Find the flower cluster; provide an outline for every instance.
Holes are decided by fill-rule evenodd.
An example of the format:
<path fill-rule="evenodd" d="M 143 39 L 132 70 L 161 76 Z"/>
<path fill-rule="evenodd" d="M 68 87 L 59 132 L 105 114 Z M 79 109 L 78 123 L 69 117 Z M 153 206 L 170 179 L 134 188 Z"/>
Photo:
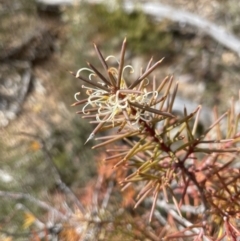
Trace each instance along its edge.
<path fill-rule="evenodd" d="M 130 73 L 134 72 L 132 66 L 128 65 L 124 66 L 124 57 L 126 46 L 126 40 L 123 41 L 120 61 L 117 61 L 118 65 L 118 69 L 113 67 L 109 67 L 107 64 L 108 59 L 114 56 L 110 56 L 104 59 L 98 47 L 94 45 L 96 51 L 105 71 L 105 74 L 103 74 L 95 68 L 92 64 L 88 63 L 89 68 L 83 68 L 78 70 L 76 74 L 71 73 L 77 78 L 89 84 L 90 86 L 83 85 L 81 89 L 86 89 L 87 99 L 80 100 L 77 98 L 80 92 L 76 93 L 75 96 L 76 102 L 72 106 L 83 104 L 82 110 L 77 112 L 78 114 L 82 114 L 84 118 L 92 119 L 91 123 L 99 124 L 91 134 L 88 140 L 94 137 L 95 133 L 99 130 L 109 127 L 120 126 L 120 124 L 122 129 L 126 125 L 137 128 L 139 128 L 140 120 L 150 121 L 158 115 L 162 117 L 162 120 L 165 117 L 175 117 L 171 114 L 154 108 L 157 104 L 166 100 L 163 96 L 159 98 L 159 92 L 163 86 L 156 89 L 155 77 L 153 80 L 154 84 L 152 90 L 148 90 L 149 79 L 147 78 L 152 71 L 161 63 L 163 59 L 151 66 L 152 62 L 151 58 L 145 72 L 141 74 L 139 78 L 131 84 L 126 81 L 123 75 L 125 70 L 128 68 L 132 69 Z M 88 80 L 80 74 L 86 70 L 89 71 Z M 91 80 L 94 78 L 98 78 L 95 80 Z"/>
<path fill-rule="evenodd" d="M 156 98 L 158 94 L 157 91 L 153 92 L 147 92 L 146 87 L 142 90 L 128 90 L 125 80 L 122 77 L 120 85 L 120 89 L 113 93 L 109 94 L 109 92 L 105 90 L 101 89 L 82 86 L 82 88 L 87 90 L 86 92 L 89 97 L 87 102 L 82 109 L 83 114 L 87 115 L 94 111 L 86 108 L 90 106 L 97 112 L 96 117 L 96 121 L 100 123 L 103 122 L 112 122 L 113 126 L 115 122 L 122 122 L 124 118 L 116 117 L 123 113 L 127 115 L 127 118 L 131 124 L 137 123 L 139 119 L 143 119 L 145 114 L 138 113 L 132 114 L 130 102 L 137 103 L 143 105 L 147 105 L 151 97 Z M 112 68 L 112 73 L 117 75 L 117 69 Z M 79 92 L 75 94 L 75 99 L 78 101 L 77 95 L 79 95 Z M 75 77 L 79 77 L 80 69 Z M 103 117 L 107 116 L 107 118 Z"/>

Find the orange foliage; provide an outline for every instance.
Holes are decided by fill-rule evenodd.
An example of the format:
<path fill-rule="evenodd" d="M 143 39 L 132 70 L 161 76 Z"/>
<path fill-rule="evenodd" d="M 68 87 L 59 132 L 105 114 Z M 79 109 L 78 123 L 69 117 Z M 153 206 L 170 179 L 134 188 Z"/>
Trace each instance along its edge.
<path fill-rule="evenodd" d="M 62 230 L 59 235 L 59 240 L 62 241 L 79 241 L 81 237 L 80 236 L 76 231 L 77 230 L 71 227 L 65 226 L 64 226 Z"/>

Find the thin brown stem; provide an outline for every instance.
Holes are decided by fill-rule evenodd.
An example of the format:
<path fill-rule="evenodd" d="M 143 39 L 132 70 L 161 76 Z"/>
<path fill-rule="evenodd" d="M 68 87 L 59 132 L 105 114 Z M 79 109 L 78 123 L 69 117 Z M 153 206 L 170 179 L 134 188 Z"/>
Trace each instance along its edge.
<path fill-rule="evenodd" d="M 126 47 L 126 37 L 123 42 L 121 51 L 120 60 L 118 71 L 117 85 L 116 83 L 116 85 L 119 90 L 120 87 L 121 80 L 122 76 L 122 72 L 124 63 L 124 58 Z"/>
<path fill-rule="evenodd" d="M 155 63 L 153 66 L 146 70 L 146 72 L 142 75 L 133 83 L 128 87 L 131 89 L 132 89 L 138 85 L 143 79 L 144 81 L 144 77 L 145 78 L 153 71 L 161 64 L 164 58 L 162 58 L 162 59 Z"/>

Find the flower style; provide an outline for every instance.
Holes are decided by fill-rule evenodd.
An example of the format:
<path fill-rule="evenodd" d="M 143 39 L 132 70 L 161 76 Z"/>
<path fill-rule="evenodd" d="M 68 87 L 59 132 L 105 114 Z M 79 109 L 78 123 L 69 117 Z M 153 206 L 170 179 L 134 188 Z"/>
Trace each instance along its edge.
<path fill-rule="evenodd" d="M 161 101 L 166 100 L 163 98 L 157 99 L 159 94 L 160 88 L 153 87 L 151 91 L 147 90 L 148 81 L 147 76 L 155 69 L 159 66 L 163 59 L 151 66 L 152 58 L 150 61 L 144 73 L 139 78 L 129 85 L 122 75 L 127 68 L 131 69 L 130 73 L 134 72 L 132 66 L 128 65 L 124 66 L 124 57 L 126 46 L 126 39 L 123 41 L 120 59 L 118 63 L 118 69 L 107 66 L 107 61 L 114 56 L 110 56 L 104 59 L 98 47 L 94 45 L 95 49 L 105 71 L 106 77 L 91 64 L 88 63 L 89 68 L 83 68 L 78 70 L 76 74 L 72 74 L 77 78 L 80 79 L 89 84 L 90 86 L 83 85 L 82 88 L 86 89 L 87 99 L 80 100 L 76 97 L 81 93 L 76 93 L 75 96 L 76 101 L 73 106 L 81 104 L 84 105 L 81 111 L 77 112 L 78 114 L 82 114 L 84 118 L 88 118 L 92 119 L 91 123 L 99 124 L 91 134 L 88 140 L 94 137 L 95 133 L 99 130 L 105 128 L 110 125 L 111 127 L 123 125 L 135 126 L 138 128 L 141 120 L 149 121 L 157 115 L 168 117 L 174 117 L 169 113 L 156 110 L 150 107 L 154 106 Z M 90 72 L 88 79 L 82 76 L 81 73 L 86 70 Z M 93 81 L 91 77 L 97 77 L 98 81 Z"/>

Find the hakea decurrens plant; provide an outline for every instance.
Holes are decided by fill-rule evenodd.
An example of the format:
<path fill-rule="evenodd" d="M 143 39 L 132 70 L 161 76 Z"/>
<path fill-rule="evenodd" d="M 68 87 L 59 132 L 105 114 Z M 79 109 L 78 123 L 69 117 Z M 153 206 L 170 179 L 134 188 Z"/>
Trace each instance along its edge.
<path fill-rule="evenodd" d="M 118 68 L 110 67 L 107 62 L 111 56 L 105 59 L 96 45 L 94 45 L 97 54 L 103 67 L 103 73 L 95 68 L 92 64 L 88 63 L 89 68 L 83 68 L 72 74 L 77 78 L 88 84 L 81 87 L 86 90 L 87 98 L 81 100 L 77 98 L 81 93 L 75 95 L 76 101 L 73 106 L 83 105 L 82 109 L 77 113 L 97 126 L 90 135 L 87 141 L 95 137 L 95 134 L 103 130 L 113 129 L 116 133 L 106 136 L 95 138 L 102 142 L 92 147 L 96 148 L 110 145 L 122 139 L 127 143 L 112 149 L 106 149 L 106 152 L 115 154 L 107 156 L 105 160 L 114 160 L 114 168 L 124 168 L 128 170 L 128 175 L 120 183 L 124 189 L 135 183 L 139 183 L 136 207 L 147 197 L 152 196 L 152 206 L 149 219 L 151 221 L 159 200 L 164 200 L 167 208 L 168 203 L 173 203 L 177 214 L 182 220 L 182 212 L 199 222 L 184 222 L 172 226 L 179 227 L 164 236 L 165 240 L 170 239 L 176 239 L 190 236 L 196 238 L 193 240 L 222 240 L 226 237 L 236 240 L 240 233 L 237 228 L 238 224 L 237 220 L 240 216 L 240 173 L 235 164 L 239 161 L 240 126 L 239 121 L 239 113 L 234 113 L 234 107 L 218 118 L 215 110 L 215 122 L 201 134 L 197 134 L 197 129 L 201 106 L 189 114 L 183 105 L 183 117 L 176 117 L 172 110 L 177 92 L 178 84 L 173 85 L 173 79 L 166 77 L 157 86 L 158 80 L 150 74 L 159 66 L 163 59 L 153 64 L 151 58 L 146 68 L 135 81 L 130 84 L 124 69 L 129 68 L 133 71 L 132 67 L 128 65 L 124 66 L 124 56 L 126 48 L 126 38 L 122 46 Z M 182 207 L 188 203 L 202 211 L 199 213 L 191 213 Z M 81 72 L 89 70 L 89 78 L 84 77 Z M 223 128 L 221 123 L 227 118 Z"/>

